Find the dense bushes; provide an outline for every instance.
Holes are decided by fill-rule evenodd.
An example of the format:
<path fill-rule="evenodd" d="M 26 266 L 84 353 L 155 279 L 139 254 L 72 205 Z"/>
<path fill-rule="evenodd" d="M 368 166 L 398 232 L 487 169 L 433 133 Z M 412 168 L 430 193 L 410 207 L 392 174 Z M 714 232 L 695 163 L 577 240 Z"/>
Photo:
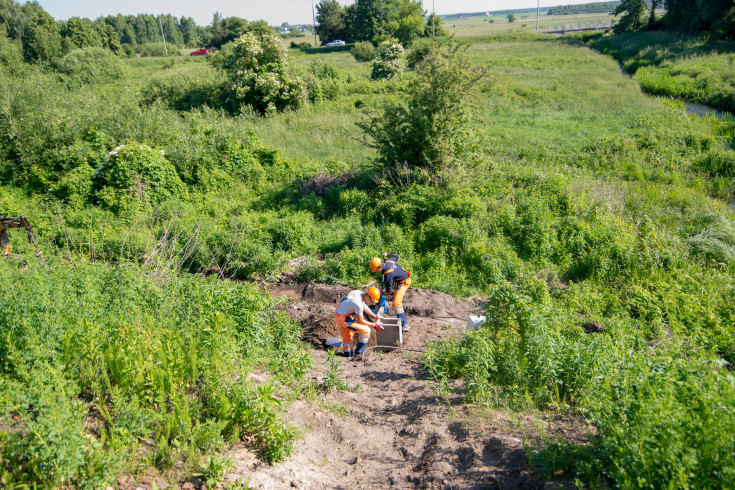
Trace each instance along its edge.
<path fill-rule="evenodd" d="M 72 51 L 59 60 L 57 64 L 58 71 L 81 83 L 106 83 L 116 81 L 125 78 L 126 68 L 121 59 L 110 51 L 106 49 L 98 47 L 90 47 Z"/>
<path fill-rule="evenodd" d="M 350 52 L 357 61 L 364 62 L 372 61 L 376 55 L 376 50 L 372 43 L 368 41 L 362 41 L 354 44 L 351 49 Z"/>
<path fill-rule="evenodd" d="M 304 83 L 298 78 L 290 78 L 287 73 L 286 50 L 280 38 L 271 34 L 256 35 L 250 32 L 235 40 L 232 56 L 224 63 L 232 81 L 234 95 L 240 104 L 248 106 L 263 114 L 271 114 L 289 108 L 298 108 L 305 96 Z"/>
<path fill-rule="evenodd" d="M 466 119 L 465 101 L 471 96 L 473 88 L 485 72 L 472 69 L 469 58 L 465 54 L 466 48 L 454 42 L 445 52 L 435 45 L 432 54 L 417 67 L 419 75 L 411 81 L 408 90 L 408 100 L 404 103 L 386 103 L 382 111 L 364 122 L 362 126 L 367 135 L 373 139 L 382 163 L 387 166 L 406 164 L 410 167 L 418 167 L 436 170 L 450 165 L 457 159 L 468 159 L 473 141 Z"/>
<path fill-rule="evenodd" d="M 248 438 L 266 461 L 278 461 L 289 453 L 294 432 L 280 421 L 279 408 L 268 383 L 256 387 L 246 380 L 247 366 L 257 362 L 288 375 L 289 381 L 302 375 L 307 363 L 299 349 L 299 327 L 286 319 L 253 287 L 189 277 L 168 276 L 166 283 L 158 283 L 138 268 L 80 264 L 71 269 L 52 258 L 48 263 L 4 261 L 0 265 L 2 318 L 6 329 L 0 341 L 0 424 L 0 480 L 6 485 L 34 482 L 38 485 L 98 488 L 110 484 L 123 463 L 133 457 L 160 468 L 172 468 L 180 458 L 188 468 L 195 468 L 203 453 L 223 448 L 226 442 Z M 84 423 L 94 419 L 95 430 L 91 434 Z"/>
<path fill-rule="evenodd" d="M 216 108 L 225 106 L 227 94 L 227 81 L 221 71 L 205 66 L 201 66 L 183 71 L 164 72 L 152 78 L 141 91 L 141 103 L 147 105 L 151 104 L 155 101 L 160 101 L 170 108 L 178 110 L 190 110 L 205 106 Z"/>
<path fill-rule="evenodd" d="M 167 199 L 184 197 L 185 188 L 172 165 L 165 159 L 163 150 L 157 151 L 145 145 L 132 144 L 119 146 L 112 151 L 92 176 L 97 188 L 96 197 L 102 206 L 119 212 L 141 204 L 156 205 Z"/>
<path fill-rule="evenodd" d="M 373 62 L 371 76 L 372 80 L 383 79 L 389 79 L 394 77 L 398 74 L 403 71 L 403 59 L 404 49 L 396 40 L 385 40 L 377 47 L 377 54 Z"/>

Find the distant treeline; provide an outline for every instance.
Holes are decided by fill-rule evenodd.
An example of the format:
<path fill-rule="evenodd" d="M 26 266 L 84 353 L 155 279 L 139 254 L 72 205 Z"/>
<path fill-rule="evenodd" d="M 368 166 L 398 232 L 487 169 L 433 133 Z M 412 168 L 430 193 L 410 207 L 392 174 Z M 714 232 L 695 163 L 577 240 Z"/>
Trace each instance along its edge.
<path fill-rule="evenodd" d="M 605 13 L 612 12 L 620 3 L 620 1 L 613 1 L 609 2 L 600 2 L 572 5 L 562 5 L 548 8 L 547 15 L 571 15 L 593 13 Z"/>
<path fill-rule="evenodd" d="M 168 46 L 176 47 L 195 47 L 204 46 L 217 48 L 249 31 L 272 32 L 272 28 L 263 20 L 251 22 L 237 17 L 223 17 L 215 11 L 211 25 L 200 26 L 190 17 L 178 18 L 169 14 L 157 17 L 149 14 L 127 15 L 110 15 L 93 20 L 77 17 L 58 22 L 36 2 L 19 3 L 15 0 L 0 0 L 0 35 L 21 44 L 24 58 L 28 61 L 47 61 L 57 59 L 75 49 L 90 47 L 104 47 L 119 55 L 150 52 L 158 49 L 163 56 L 161 33 L 162 29 Z"/>
<path fill-rule="evenodd" d="M 519 14 L 536 13 L 538 9 L 534 8 L 527 8 L 523 9 L 501 10 L 494 11 L 490 11 L 469 13 L 462 13 L 445 15 L 441 15 L 441 19 L 453 19 L 466 17 L 483 16 L 489 15 L 492 16 L 505 16 L 511 14 Z M 542 13 L 546 12 L 547 8 L 541 8 L 540 11 Z"/>

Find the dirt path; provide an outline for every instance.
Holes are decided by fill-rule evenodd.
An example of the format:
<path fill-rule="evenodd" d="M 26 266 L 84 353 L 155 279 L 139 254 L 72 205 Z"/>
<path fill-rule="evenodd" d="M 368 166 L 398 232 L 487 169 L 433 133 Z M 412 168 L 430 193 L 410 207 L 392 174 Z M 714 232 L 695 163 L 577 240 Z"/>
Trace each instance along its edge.
<path fill-rule="evenodd" d="M 535 436 L 542 427 L 549 427 L 574 439 L 583 439 L 587 428 L 572 418 L 549 421 L 549 415 L 524 416 L 498 411 L 473 411 L 461 404 L 461 384 L 457 384 L 448 401 L 436 396 L 413 354 L 404 352 L 381 353 L 371 350 L 363 359 L 343 362 L 343 381 L 356 389 L 320 394 L 317 402 L 297 401 L 289 410 L 291 421 L 304 433 L 290 459 L 272 466 L 259 462 L 246 448 L 235 448 L 236 467 L 228 473 L 226 481 L 240 480 L 257 489 L 306 488 L 312 489 L 329 488 L 539 488 L 557 486 L 540 481 L 531 475 L 522 439 Z M 464 321 L 438 317 L 468 318 L 472 306 L 435 291 L 410 289 L 405 298 L 412 329 L 404 336 L 405 348 L 423 349 L 428 340 L 443 339 L 464 333 Z M 270 288 L 272 295 L 292 298 L 284 305 L 292 316 L 303 324 L 305 335 L 321 338 L 341 336 L 331 317 L 337 302 L 350 289 L 345 286 L 273 284 Z M 326 371 L 327 353 L 319 341 L 314 341 L 314 378 L 321 379 Z"/>

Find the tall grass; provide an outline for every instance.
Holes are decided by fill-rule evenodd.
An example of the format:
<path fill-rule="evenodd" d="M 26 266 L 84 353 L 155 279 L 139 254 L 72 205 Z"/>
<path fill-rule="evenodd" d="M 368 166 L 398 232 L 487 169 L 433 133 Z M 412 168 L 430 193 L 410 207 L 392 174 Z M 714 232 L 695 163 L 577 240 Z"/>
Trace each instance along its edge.
<path fill-rule="evenodd" d="M 118 470 L 140 462 L 169 470 L 182 460 L 190 472 L 204 454 L 241 439 L 249 439 L 267 462 L 277 461 L 288 455 L 295 432 L 282 422 L 273 384 L 253 385 L 246 375 L 255 366 L 267 367 L 290 378 L 303 375 L 308 364 L 299 346 L 299 327 L 274 310 L 274 305 L 253 286 L 171 275 L 164 284 L 132 265 L 111 266 L 82 263 L 71 267 L 52 257 L 27 261 L 5 260 L 0 264 L 2 317 L 0 391 L 0 415 L 3 428 L 0 440 L 0 477 L 5 485 L 34 482 L 38 485 L 96 488 L 112 482 Z"/>

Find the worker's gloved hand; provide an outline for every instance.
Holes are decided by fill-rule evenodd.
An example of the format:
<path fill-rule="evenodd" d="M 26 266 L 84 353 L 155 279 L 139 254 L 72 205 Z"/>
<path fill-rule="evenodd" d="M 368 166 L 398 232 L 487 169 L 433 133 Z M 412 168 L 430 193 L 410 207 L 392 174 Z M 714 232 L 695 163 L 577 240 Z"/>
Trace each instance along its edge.
<path fill-rule="evenodd" d="M 384 328 L 381 324 L 376 322 L 376 323 L 373 324 L 373 328 L 377 331 L 380 331 L 384 329 Z"/>
<path fill-rule="evenodd" d="M 384 257 L 388 257 L 389 254 L 387 252 L 383 252 L 382 255 Z"/>

